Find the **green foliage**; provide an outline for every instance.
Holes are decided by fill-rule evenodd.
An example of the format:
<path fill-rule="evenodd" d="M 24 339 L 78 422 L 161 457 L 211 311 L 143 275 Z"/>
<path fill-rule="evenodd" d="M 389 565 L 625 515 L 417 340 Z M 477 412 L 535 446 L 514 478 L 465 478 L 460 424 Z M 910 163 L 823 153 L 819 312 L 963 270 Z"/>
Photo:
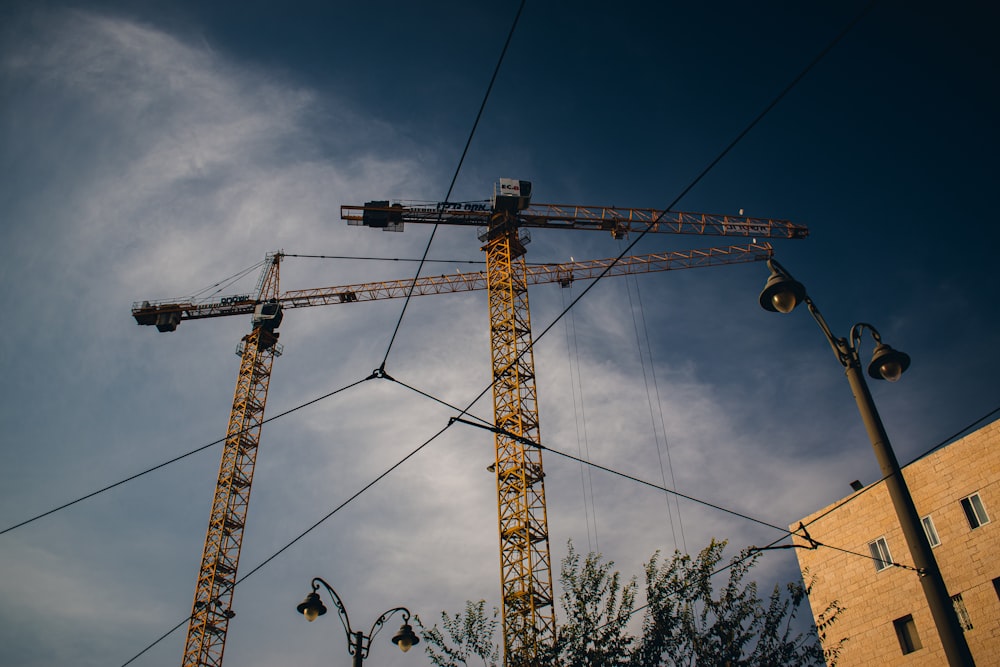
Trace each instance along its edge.
<path fill-rule="evenodd" d="M 554 649 L 556 660 L 551 664 L 565 664 L 583 667 L 611 667 L 629 664 L 628 659 L 634 640 L 625 629 L 633 611 L 637 585 L 634 577 L 623 586 L 618 572 L 609 573 L 614 562 L 601 562 L 599 554 L 590 553 L 580 566 L 580 557 L 570 543 L 568 556 L 562 562 L 560 579 L 565 592 L 560 598 L 565 620 L 559 629 Z"/>
<path fill-rule="evenodd" d="M 441 612 L 441 623 L 444 629 L 444 633 L 435 625 L 429 629 L 424 626 L 419 616 L 414 616 L 426 646 L 425 650 L 433 663 L 440 667 L 468 667 L 472 664 L 481 664 L 487 667 L 499 667 L 499 647 L 496 642 L 496 629 L 499 622 L 497 608 L 493 609 L 492 615 L 488 619 L 485 610 L 485 599 L 477 602 L 467 601 L 464 612 L 452 615 Z M 475 663 L 468 662 L 472 658 L 479 658 Z"/>
<path fill-rule="evenodd" d="M 743 583 L 759 556 L 759 552 L 745 551 L 720 567 L 726 542 L 713 541 L 695 557 L 677 552 L 666 562 L 656 552 L 645 567 L 646 597 L 641 636 L 633 637 L 627 627 L 635 609 L 637 586 L 635 577 L 623 583 L 620 574 L 593 552 L 582 560 L 571 544 L 561 568 L 563 622 L 558 627 L 554 646 L 548 647 L 538 663 L 558 667 L 671 667 L 694 664 L 733 667 L 834 666 L 846 639 L 833 642 L 826 636 L 843 608 L 834 600 L 818 618 L 819 626 L 798 634 L 791 626 L 811 589 L 797 582 L 775 587 L 765 601 L 758 596 L 756 582 Z M 432 662 L 440 667 L 462 667 L 470 656 L 479 656 L 487 667 L 493 667 L 499 652 L 493 640 L 498 621 L 495 609 L 492 619 L 485 619 L 483 602 L 467 604 L 465 614 L 441 615 L 449 642 L 436 627 L 422 633 Z M 713 583 L 725 575 L 724 585 L 716 592 Z"/>
<path fill-rule="evenodd" d="M 713 541 L 695 558 L 677 552 L 669 562 L 659 563 L 659 554 L 654 555 L 646 567 L 648 605 L 644 619 L 642 639 L 638 645 L 633 664 L 642 666 L 704 664 L 738 667 L 749 666 L 826 665 L 822 647 L 815 632 L 794 634 L 792 623 L 802 603 L 807 599 L 808 589 L 796 582 L 786 584 L 787 594 L 783 596 L 780 586 L 775 586 L 766 603 L 758 597 L 756 582 L 743 583 L 760 554 L 744 552 L 732 559 L 726 568 L 719 567 L 726 542 Z M 728 579 L 717 595 L 713 589 L 713 573 L 728 569 Z"/>

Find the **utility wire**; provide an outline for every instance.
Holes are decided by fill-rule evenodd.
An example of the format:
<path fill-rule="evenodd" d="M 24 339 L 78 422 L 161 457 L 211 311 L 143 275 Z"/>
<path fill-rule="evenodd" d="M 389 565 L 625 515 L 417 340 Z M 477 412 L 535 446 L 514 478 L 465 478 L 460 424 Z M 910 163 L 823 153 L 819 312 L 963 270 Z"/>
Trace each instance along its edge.
<path fill-rule="evenodd" d="M 525 4 L 526 0 L 522 0 L 519 6 L 484 96 L 472 127 L 455 170 L 445 198 L 445 202 L 449 201 L 459 174 L 484 111 Z M 417 282 L 439 226 L 443 210 L 438 213 L 438 222 L 433 227 L 415 276 L 412 281 L 388 345 L 380 367 L 384 369 Z"/>
<path fill-rule="evenodd" d="M 680 593 L 693 585 L 698 584 L 726 571 L 747 560 L 758 556 L 759 552 L 771 549 L 788 536 L 786 535 L 776 539 L 764 547 L 759 547 L 751 546 L 746 548 L 739 557 L 733 559 L 728 563 L 707 574 L 705 577 L 693 580 L 689 579 L 684 581 L 679 587 L 667 592 L 667 596 L 675 595 Z M 648 603 L 632 610 L 626 618 L 630 618 L 636 614 L 649 608 L 651 605 Z M 604 624 L 596 628 L 595 631 L 601 630 L 616 621 L 609 621 Z"/>
<path fill-rule="evenodd" d="M 807 523 L 800 523 L 800 528 L 795 531 L 790 531 L 788 535 L 795 535 L 802 529 L 805 538 L 812 544 L 875 561 L 885 562 L 869 554 L 863 554 L 838 547 L 822 543 L 814 539 L 805 529 L 867 493 L 889 478 L 889 476 L 885 476 L 874 482 L 813 518 Z M 910 465 L 926 457 L 955 440 L 960 436 L 970 431 L 979 424 L 1000 412 L 1000 407 L 997 407 L 933 446 L 908 463 L 901 466 L 901 471 Z M 888 565 L 914 571 L 920 571 L 915 567 L 891 561 Z M 765 547 L 765 549 L 774 547 Z"/>
<path fill-rule="evenodd" d="M 625 284 L 640 363 L 642 371 L 652 432 L 663 485 L 667 486 L 666 473 L 664 467 L 663 455 L 659 442 L 659 434 L 662 432 L 672 487 L 677 486 L 670 454 L 670 446 L 667 434 L 653 356 L 638 279 L 634 276 L 626 276 Z M 678 543 L 670 495 L 664 495 L 671 532 L 675 548 Z M 685 552 L 687 552 L 687 546 L 683 531 L 679 501 L 673 498 L 682 539 L 681 543 Z M 653 393 L 650 386 L 650 379 L 655 390 L 656 410 L 658 412 L 660 429 L 658 433 L 653 401 Z M 634 283 L 636 297 L 634 302 L 631 287 Z M 640 319 L 642 326 L 641 336 L 639 324 Z M 638 304 L 638 315 L 635 309 Z M 647 371 L 647 357 L 649 362 Z"/>
<path fill-rule="evenodd" d="M 565 326 L 567 352 L 571 389 L 574 407 L 574 424 L 576 432 L 577 450 L 582 458 L 590 459 L 590 453 L 584 395 L 580 369 L 578 340 L 576 335 L 575 314 L 571 311 Z M 580 467 L 581 479 L 581 490 L 588 535 L 588 546 L 590 551 L 599 551 L 599 544 L 596 505 L 593 490 L 592 470 L 581 463 Z M 559 290 L 562 294 L 562 305 L 566 304 L 565 290 Z M 567 288 L 572 291 L 572 284 Z"/>
<path fill-rule="evenodd" d="M 225 592 L 230 591 L 266 566 L 291 547 L 363 494 L 429 445 L 451 427 L 453 422 L 450 422 L 394 464 L 388 468 L 329 512 L 300 533 L 293 539 L 232 583 Z M 147 652 L 174 632 L 180 628 L 192 618 L 192 613 L 120 666 L 125 667 Z"/>
<path fill-rule="evenodd" d="M 510 433 L 504 433 L 510 437 L 524 441 L 529 444 L 551 452 L 555 454 L 665 492 L 776 530 L 784 534 L 762 547 L 750 546 L 744 555 L 717 569 L 708 575 L 708 579 L 727 570 L 760 552 L 784 547 L 778 547 L 780 542 L 802 530 L 805 537 L 814 548 L 819 546 L 875 561 L 872 556 L 855 552 L 825 544 L 816 540 L 804 529 L 823 516 L 861 495 L 866 489 L 806 524 L 801 524 L 799 529 L 792 531 L 720 506 L 645 481 L 626 474 L 538 444 Z M 422 450 L 446 431 L 457 421 L 486 430 L 495 431 L 502 430 L 475 416 L 482 424 L 458 418 L 452 418 L 445 427 L 441 429 L 392 466 L 325 515 L 276 552 L 260 563 L 232 584 L 230 590 L 257 572 L 369 489 Z M 363 381 L 377 377 L 388 379 L 421 395 L 453 409 L 457 409 L 446 402 L 387 375 L 377 371 L 370 376 L 338 391 L 342 391 Z M 151 649 L 190 620 L 188 616 L 122 665 L 126 666 Z M 958 434 L 964 433 L 975 425 L 1000 411 L 999 407 L 959 431 Z M 894 562 L 889 565 L 916 571 L 914 567 Z M 632 611 L 631 616 L 649 607 L 648 603 Z M 933 447 L 918 459 L 941 447 L 944 442 Z M 278 416 L 282 416 L 300 408 L 296 408 Z M 467 409 L 461 411 L 462 415 L 468 414 Z M 945 443 L 957 436 L 951 436 Z M 681 592 L 682 588 L 674 592 Z"/>
<path fill-rule="evenodd" d="M 511 364 L 515 363 L 555 326 L 612 267 L 616 264 L 699 182 L 821 61 L 856 25 L 876 3 L 872 1 L 748 124 L 716 158 L 712 160 L 634 240 L 554 319 Z M 448 190 L 449 198 L 488 100 L 526 1 L 522 0 L 506 40 L 497 64 Z M 419 267 L 398 320 L 380 369 L 384 367 L 420 272 Z M 43 514 L 39 518 L 130 480 L 124 480 L 113 485 Z M 495 381 L 478 394 L 460 414 L 464 414 L 492 387 Z M 151 469 L 150 471 L 218 443 L 222 439 Z M 269 419 L 265 423 L 326 397 L 325 396 Z M 430 240 L 420 261 L 421 265 L 427 261 L 426 256 L 430 246 Z M 29 520 L 0 532 L 2 534 L 34 520 Z M 141 476 L 144 472 L 129 479 Z"/>
<path fill-rule="evenodd" d="M 134 480 L 155 471 L 224 442 L 229 436 L 225 436 L 214 441 L 168 460 L 114 483 L 101 488 L 83 496 L 42 513 L 0 531 L 0 536 L 40 519 Z M 263 420 L 260 425 L 266 424 L 286 416 L 358 385 L 377 376 L 373 373 L 369 376 Z"/>
<path fill-rule="evenodd" d="M 963 428 L 941 441 L 940 443 L 929 449 L 908 463 L 903 466 L 904 468 L 926 457 L 960 437 L 961 435 L 969 432 L 979 424 L 994 416 L 1000 411 L 1000 407 L 997 407 Z"/>
<path fill-rule="evenodd" d="M 969 431 L 977 425 L 996 414 L 1000 411 L 1000 407 L 997 407 L 933 446 L 908 463 L 901 466 L 900 472 L 910 465 L 924 458 L 957 439 L 960 435 Z M 879 483 L 886 481 L 890 476 L 885 476 L 865 487 L 856 493 L 829 508 L 809 521 L 805 526 L 807 527 L 841 508 L 877 487 Z"/>
<path fill-rule="evenodd" d="M 767 522 L 715 504 L 642 479 L 581 458 L 540 444 L 496 426 L 476 424 L 458 417 L 452 417 L 451 423 L 457 422 L 485 429 L 539 449 L 600 470 L 666 493 L 737 517 L 782 532 L 786 536 L 792 533 L 787 529 Z"/>
<path fill-rule="evenodd" d="M 380 369 L 377 372 L 379 377 L 389 380 L 430 400 L 438 403 L 453 410 L 459 411 L 475 419 L 485 425 L 492 426 L 492 422 L 488 420 L 469 413 L 470 406 L 463 410 L 460 408 L 434 396 L 412 386 L 393 377 L 384 372 L 384 370 Z"/>
<path fill-rule="evenodd" d="M 860 20 L 875 3 L 871 2 L 740 134 L 660 213 L 657 219 L 650 223 L 601 274 L 596 277 L 519 356 L 531 349 L 557 322 L 647 234 L 649 230 L 713 169 L 827 54 Z M 453 419 L 442 429 L 347 500 L 234 583 L 233 586 L 243 582 L 348 504 L 424 448 L 448 429 L 457 419 Z M 525 3 L 522 0 L 455 172 L 446 197 L 447 202 L 451 194 L 507 50 Z M 768 527 L 790 534 L 787 530 L 748 516 L 624 474 L 542 446 L 532 442 L 536 446 L 629 479 Z M 2 534 L 160 468 L 173 462 L 224 441 L 223 438 L 71 502 L 1 531 Z M 435 225 L 391 338 L 380 368 L 384 368 L 421 270 L 431 245 L 438 225 Z M 352 384 L 268 419 L 264 423 L 277 419 L 376 376 L 374 374 Z M 127 665 L 185 623 L 186 619 L 123 665 Z M 465 414 L 495 383 L 491 383 L 460 413 Z M 713 575 L 733 566 L 734 562 L 716 571 Z"/>
<path fill-rule="evenodd" d="M 640 241 L 657 225 L 667 213 L 672 211 L 675 206 L 776 106 L 857 24 L 876 3 L 872 0 L 800 73 L 734 138 L 660 213 L 657 217 L 646 226 L 605 269 L 586 286 L 581 292 L 521 353 L 511 364 L 511 367 L 526 353 L 534 347 L 535 343 L 546 335 L 551 328 L 593 288 Z"/>

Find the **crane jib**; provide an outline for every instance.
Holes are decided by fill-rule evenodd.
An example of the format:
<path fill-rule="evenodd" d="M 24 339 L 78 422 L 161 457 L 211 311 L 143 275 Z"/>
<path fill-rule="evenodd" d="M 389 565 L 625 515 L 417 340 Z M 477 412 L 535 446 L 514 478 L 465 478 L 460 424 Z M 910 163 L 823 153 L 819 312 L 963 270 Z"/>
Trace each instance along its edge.
<path fill-rule="evenodd" d="M 655 233 L 802 239 L 809 235 L 808 227 L 787 220 L 739 215 L 696 213 L 640 208 L 546 204 L 529 204 L 515 213 L 516 226 L 546 229 L 609 231 L 618 238 L 634 233 L 646 232 Z M 435 203 L 382 200 L 366 202 L 363 206 L 347 205 L 341 206 L 341 216 L 349 225 L 370 227 L 388 231 L 403 231 L 405 223 L 440 224 L 482 226 L 488 224 L 494 209 L 484 202 L 441 202 Z"/>

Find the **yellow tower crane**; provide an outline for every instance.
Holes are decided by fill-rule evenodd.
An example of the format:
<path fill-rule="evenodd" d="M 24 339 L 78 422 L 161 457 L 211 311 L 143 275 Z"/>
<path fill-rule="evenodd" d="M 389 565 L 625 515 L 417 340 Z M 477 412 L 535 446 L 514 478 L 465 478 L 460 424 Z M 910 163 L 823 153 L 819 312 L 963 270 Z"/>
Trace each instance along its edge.
<path fill-rule="evenodd" d="M 277 302 L 281 253 L 275 253 L 268 256 L 255 293 L 256 297 L 250 310 L 253 314 L 251 332 L 242 338 L 238 351 L 241 361 L 198 577 L 182 662 L 183 667 L 221 666 L 229 620 L 234 616 L 231 605 L 250 493 L 273 360 L 280 354 L 277 329 L 281 322 L 282 312 Z M 133 306 L 133 314 L 139 324 L 154 325 L 161 331 L 173 331 L 184 314 L 176 309 L 159 309 L 148 302 Z"/>
<path fill-rule="evenodd" d="M 490 203 L 437 204 L 373 201 L 361 206 L 342 206 L 342 218 L 352 225 L 363 225 L 389 231 L 402 231 L 406 222 L 478 226 L 479 240 L 485 244 L 493 387 L 499 536 L 500 546 L 502 621 L 505 663 L 510 667 L 524 667 L 538 665 L 539 650 L 555 638 L 552 577 L 541 448 L 526 443 L 541 445 L 527 286 L 527 268 L 524 260 L 529 228 L 604 230 L 621 239 L 631 232 L 709 234 L 725 236 L 805 238 L 808 228 L 781 220 L 670 212 L 648 209 L 531 204 L 531 182 L 503 177 L 496 183 Z"/>
<path fill-rule="evenodd" d="M 255 294 L 227 297 L 214 301 L 144 301 L 132 305 L 132 313 L 139 325 L 155 325 L 160 332 L 173 331 L 181 321 L 239 315 L 252 315 L 252 331 L 243 338 L 238 352 L 241 362 L 186 640 L 182 667 L 221 666 L 229 620 L 233 617 L 231 603 L 273 358 L 280 355 L 277 330 L 286 309 L 440 293 L 487 289 L 489 303 L 495 408 L 496 454 L 505 661 L 508 666 L 533 664 L 540 648 L 554 638 L 553 594 L 541 455 L 538 447 L 525 447 L 524 442 L 540 443 L 527 291 L 527 285 L 556 282 L 565 287 L 575 280 L 766 260 L 773 254 L 768 243 L 729 246 L 576 262 L 526 265 L 523 258 L 528 228 L 606 230 L 619 239 L 632 232 L 778 238 L 806 238 L 808 228 L 782 220 L 608 207 L 530 204 L 530 183 L 501 178 L 491 202 L 431 205 L 384 201 L 342 207 L 342 217 L 351 224 L 402 232 L 404 222 L 479 225 L 487 257 L 487 271 L 281 292 L 277 289 L 282 252 L 268 254 Z"/>

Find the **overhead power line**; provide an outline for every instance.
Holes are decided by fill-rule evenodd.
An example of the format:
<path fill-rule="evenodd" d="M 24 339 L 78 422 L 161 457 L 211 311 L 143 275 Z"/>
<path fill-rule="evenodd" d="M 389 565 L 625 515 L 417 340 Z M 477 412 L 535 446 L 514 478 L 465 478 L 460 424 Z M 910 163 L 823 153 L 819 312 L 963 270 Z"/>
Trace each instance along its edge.
<path fill-rule="evenodd" d="M 295 537 L 275 552 L 232 583 L 222 594 L 227 593 L 262 569 L 310 533 L 378 483 L 429 445 L 452 426 L 450 422 L 394 464 L 388 468 L 314 523 L 302 531 Z M 189 615 L 120 666 L 125 667 L 133 662 L 187 623 L 193 617 Z"/>
<path fill-rule="evenodd" d="M 758 551 L 775 549 L 779 543 L 797 532 L 742 513 L 635 477 L 569 454 L 531 442 L 531 446 L 537 446 L 554 454 L 696 503 L 753 523 L 779 531 L 783 534 L 763 547 L 750 547 L 744 556 L 712 572 L 709 577 L 714 576 L 753 556 Z M 340 511 L 425 448 L 457 422 L 492 431 L 499 429 L 480 417 L 474 417 L 479 423 L 471 422 L 460 417 L 449 420 L 448 424 L 307 528 L 232 584 L 232 589 L 260 570 Z M 324 398 L 376 377 L 390 380 L 428 399 L 467 415 L 469 408 L 462 410 L 447 402 L 392 377 L 381 371 L 375 371 L 372 375 L 336 391 L 275 416 L 272 420 L 290 413 Z M 191 620 L 189 615 L 124 663 L 121 667 L 126 667 Z M 817 546 L 829 548 L 862 558 L 873 559 L 870 555 L 854 552 L 817 541 L 804 530 L 821 517 L 817 517 L 801 527 L 805 538 Z M 1000 411 L 1000 406 L 957 432 L 963 433 L 990 416 Z M 862 494 L 866 489 L 830 510 L 840 507 Z M 892 562 L 894 566 L 913 570 L 912 566 Z M 939 443 L 927 451 L 931 452 L 943 445 Z M 633 614 L 645 609 L 648 605 L 634 610 Z M 507 433 L 508 437 L 517 437 Z"/>
<path fill-rule="evenodd" d="M 146 475 L 224 442 L 227 438 L 223 437 L 194 449 L 118 481 L 108 485 L 11 526 L 0 531 L 0 535 L 4 534 L 103 493 Z M 290 409 L 263 420 L 262 425 L 279 419 L 358 385 L 378 376 L 374 373 L 367 377 L 313 399 Z"/>
<path fill-rule="evenodd" d="M 448 188 L 444 201 L 449 203 L 456 182 L 490 96 L 525 4 L 526 0 L 522 0 L 518 8 L 485 93 Z M 387 347 L 381 366 L 384 369 L 400 327 L 428 254 L 439 225 L 435 224 L 432 229 L 421 260 L 406 297 L 401 308 L 400 314 Z M 439 212 L 439 221 L 442 213 Z"/>

